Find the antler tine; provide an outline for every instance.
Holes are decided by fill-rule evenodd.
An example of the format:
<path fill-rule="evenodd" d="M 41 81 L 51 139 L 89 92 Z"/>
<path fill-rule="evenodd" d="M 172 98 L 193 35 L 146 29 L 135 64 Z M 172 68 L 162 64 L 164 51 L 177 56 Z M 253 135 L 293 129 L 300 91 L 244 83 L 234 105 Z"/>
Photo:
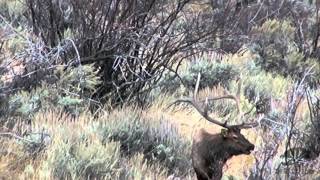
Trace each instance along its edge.
<path fill-rule="evenodd" d="M 205 102 L 205 106 L 203 110 L 202 109 L 198 103 L 197 100 L 197 96 L 200 83 L 201 77 L 201 73 L 198 73 L 197 80 L 194 93 L 193 95 L 193 99 L 190 101 L 189 102 L 200 114 L 202 116 L 208 121 L 223 127 L 227 128 L 227 127 L 226 123 L 222 123 L 219 121 L 209 116 L 208 113 L 209 108 L 208 107 L 208 98 L 206 98 Z"/>
<path fill-rule="evenodd" d="M 239 121 L 245 116 L 251 112 L 253 110 L 254 106 L 247 112 L 243 113 L 241 110 L 240 105 L 240 99 L 241 91 L 242 81 L 241 74 L 238 80 L 239 82 L 236 96 L 236 100 L 238 111 L 238 121 Z M 258 118 L 258 119 L 251 123 L 244 123 L 237 125 L 233 125 L 229 127 L 231 128 L 246 129 L 253 128 L 259 125 L 260 120 L 264 117 L 264 115 L 260 115 Z"/>
<path fill-rule="evenodd" d="M 243 113 L 243 116 L 245 116 L 252 112 L 252 111 L 255 107 L 255 105 L 258 101 L 259 99 L 260 98 L 256 97 L 254 102 L 252 106 L 247 112 Z"/>
<path fill-rule="evenodd" d="M 196 84 L 195 89 L 193 96 L 194 100 L 197 98 L 198 91 L 200 83 L 201 75 L 201 73 L 198 73 Z"/>
<path fill-rule="evenodd" d="M 236 103 L 238 111 L 238 120 L 241 120 L 243 116 L 243 114 L 240 107 L 241 89 L 242 83 L 241 74 L 238 80 L 238 87 L 236 95 Z"/>
<path fill-rule="evenodd" d="M 200 114 L 203 117 L 210 122 L 211 122 L 218 125 L 223 127 L 225 128 L 229 128 L 226 123 L 223 123 L 218 120 L 217 120 L 213 118 L 208 115 L 208 109 L 206 108 L 205 107 L 203 111 L 202 109 L 198 103 L 192 99 L 188 98 L 186 99 L 179 99 L 175 101 L 175 102 L 170 105 L 170 106 L 177 103 L 188 103 L 192 105 Z"/>
<path fill-rule="evenodd" d="M 197 96 L 200 83 L 201 75 L 201 73 L 198 74 L 195 90 L 193 96 L 193 98 L 179 99 L 177 100 L 173 103 L 170 106 L 177 103 L 188 103 L 192 105 L 200 114 L 203 117 L 210 122 L 211 122 L 217 125 L 221 126 L 225 128 L 229 128 L 226 123 L 223 123 L 216 119 L 209 116 L 208 111 L 209 110 L 208 105 L 208 98 L 206 98 L 205 105 L 206 106 L 202 109 L 200 105 L 198 104 L 197 100 Z M 222 97 L 212 98 L 211 101 L 212 99 L 216 100 L 224 98 L 230 98 L 234 99 L 234 97 L 228 96 L 224 96 Z"/>
<path fill-rule="evenodd" d="M 208 102 L 209 101 L 211 101 L 223 99 L 232 99 L 236 101 L 236 104 L 239 115 L 238 116 L 239 120 L 243 117 L 244 113 L 243 115 L 240 108 L 240 99 L 241 81 L 241 77 L 239 83 L 237 95 L 233 95 L 226 90 L 225 91 L 225 95 L 217 97 L 209 98 L 207 97 L 205 100 L 205 106 L 206 107 L 202 108 L 197 99 L 197 96 L 199 88 L 201 78 L 201 74 L 199 73 L 198 75 L 194 93 L 192 97 L 192 98 L 179 99 L 172 103 L 169 107 L 174 104 L 179 103 L 188 103 L 192 105 L 200 114 L 200 115 L 208 121 L 215 124 L 228 129 L 236 128 L 241 129 L 246 129 L 255 127 L 259 124 L 257 122 L 251 123 L 244 123 L 237 125 L 228 125 L 226 120 L 224 123 L 214 118 L 209 116 L 208 109 L 209 111 Z M 199 101 L 202 102 L 204 101 Z"/>
<path fill-rule="evenodd" d="M 255 127 L 259 125 L 260 120 L 264 118 L 264 114 L 263 114 L 259 116 L 257 120 L 254 121 L 256 122 L 250 123 L 243 123 L 239 125 L 235 125 L 235 127 L 242 129 L 247 129 Z M 254 108 L 255 106 L 253 105 L 247 112 L 243 113 L 239 116 L 239 120 L 243 117 L 250 113 Z M 258 100 L 258 98 L 256 98 L 254 103 L 255 105 Z"/>
<path fill-rule="evenodd" d="M 224 91 L 225 94 L 227 94 L 219 99 L 221 99 L 225 98 L 232 99 L 236 102 L 236 105 L 239 116 L 240 117 L 242 113 L 240 106 L 240 97 L 241 91 L 242 81 L 240 76 L 238 80 L 237 79 L 238 83 L 238 87 L 237 90 L 236 95 L 232 95 L 226 88 Z M 214 98 L 213 100 L 215 100 Z"/>
<path fill-rule="evenodd" d="M 228 126 L 231 128 L 246 129 L 254 128 L 255 127 L 259 125 L 260 120 L 264 118 L 264 115 L 260 115 L 255 122 L 249 123 L 243 123 L 238 125 Z"/>

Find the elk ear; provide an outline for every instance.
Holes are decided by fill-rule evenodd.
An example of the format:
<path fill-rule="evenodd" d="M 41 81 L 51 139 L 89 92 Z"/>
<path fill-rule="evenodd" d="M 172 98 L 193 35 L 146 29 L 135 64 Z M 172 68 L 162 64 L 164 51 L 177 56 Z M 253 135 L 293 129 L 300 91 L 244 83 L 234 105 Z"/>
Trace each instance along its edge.
<path fill-rule="evenodd" d="M 227 129 L 221 129 L 221 134 L 225 139 L 227 137 L 228 131 Z"/>

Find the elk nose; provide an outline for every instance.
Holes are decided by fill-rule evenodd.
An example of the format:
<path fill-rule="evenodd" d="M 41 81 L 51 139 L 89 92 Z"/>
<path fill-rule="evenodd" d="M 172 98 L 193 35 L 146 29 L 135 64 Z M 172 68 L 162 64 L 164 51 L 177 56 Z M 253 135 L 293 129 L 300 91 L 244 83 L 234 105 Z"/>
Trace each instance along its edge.
<path fill-rule="evenodd" d="M 255 146 L 254 145 L 250 145 L 248 149 L 251 151 L 252 150 L 254 150 Z"/>

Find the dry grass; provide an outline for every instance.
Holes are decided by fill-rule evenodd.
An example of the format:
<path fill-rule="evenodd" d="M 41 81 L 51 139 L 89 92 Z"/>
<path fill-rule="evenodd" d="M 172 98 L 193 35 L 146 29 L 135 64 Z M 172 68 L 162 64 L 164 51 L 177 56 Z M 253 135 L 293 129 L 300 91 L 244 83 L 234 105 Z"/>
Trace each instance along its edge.
<path fill-rule="evenodd" d="M 44 151 L 33 156 L 25 150 L 25 146 L 15 139 L 7 139 L 1 138 L 2 144 L 6 146 L 1 149 L 7 151 L 0 159 L 0 174 L 4 175 L 11 178 L 34 179 L 54 179 L 58 178 L 79 179 L 85 178 L 89 174 L 98 174 L 95 178 L 102 179 L 141 179 L 141 177 L 148 179 L 166 179 L 171 175 L 166 167 L 162 163 L 154 162 L 150 164 L 144 159 L 144 155 L 138 153 L 127 157 L 120 154 L 121 145 L 117 142 L 110 142 L 107 138 L 111 136 L 113 132 L 118 132 L 118 130 L 129 128 L 131 124 L 135 122 L 130 120 L 136 118 L 142 119 L 145 127 L 158 127 L 161 129 L 149 129 L 156 136 L 163 135 L 162 139 L 169 142 L 174 141 L 179 145 L 179 140 L 174 134 L 174 127 L 167 123 L 163 118 L 163 114 L 147 111 L 142 111 L 137 108 L 128 108 L 101 113 L 98 119 L 94 119 L 88 112 L 81 114 L 76 120 L 61 111 L 56 110 L 37 113 L 33 119 L 31 132 L 43 132 L 51 135 Z M 186 178 L 191 175 L 184 174 Z M 98 175 L 102 172 L 104 172 L 102 176 Z M 149 119 L 145 122 L 143 119 Z M 177 149 L 180 146 L 176 145 Z M 174 137 L 167 137 L 171 135 Z"/>

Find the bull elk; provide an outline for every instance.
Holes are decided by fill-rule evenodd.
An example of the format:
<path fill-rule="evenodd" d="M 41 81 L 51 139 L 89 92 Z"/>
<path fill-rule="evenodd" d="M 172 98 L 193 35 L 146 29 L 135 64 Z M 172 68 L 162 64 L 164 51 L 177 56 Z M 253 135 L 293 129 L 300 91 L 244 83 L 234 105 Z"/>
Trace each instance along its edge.
<path fill-rule="evenodd" d="M 235 155 L 246 154 L 250 154 L 255 146 L 246 139 L 241 133 L 241 129 L 245 129 L 254 127 L 258 125 L 258 121 L 250 123 L 244 123 L 237 125 L 229 125 L 226 120 L 223 124 L 221 121 L 209 116 L 208 111 L 208 102 L 221 99 L 231 99 L 235 101 L 237 106 L 238 114 L 238 120 L 242 119 L 251 112 L 242 113 L 239 106 L 240 94 L 241 83 L 239 83 L 238 91 L 237 95 L 232 95 L 225 90 L 225 95 L 217 97 L 209 98 L 208 97 L 204 100 L 197 100 L 196 94 L 197 94 L 200 81 L 200 75 L 199 73 L 194 93 L 192 98 L 180 99 L 176 100 L 173 104 L 180 103 L 186 103 L 190 104 L 201 114 L 203 118 L 212 123 L 218 125 L 222 127 L 221 133 L 215 134 L 210 133 L 203 129 L 198 130 L 195 134 L 193 138 L 192 151 L 191 155 L 192 157 L 192 164 L 198 179 L 199 180 L 220 180 L 222 176 L 222 172 L 223 166 L 226 162 L 230 158 Z M 201 107 L 200 103 L 204 104 L 204 108 Z M 260 115 L 260 120 L 262 117 Z"/>

